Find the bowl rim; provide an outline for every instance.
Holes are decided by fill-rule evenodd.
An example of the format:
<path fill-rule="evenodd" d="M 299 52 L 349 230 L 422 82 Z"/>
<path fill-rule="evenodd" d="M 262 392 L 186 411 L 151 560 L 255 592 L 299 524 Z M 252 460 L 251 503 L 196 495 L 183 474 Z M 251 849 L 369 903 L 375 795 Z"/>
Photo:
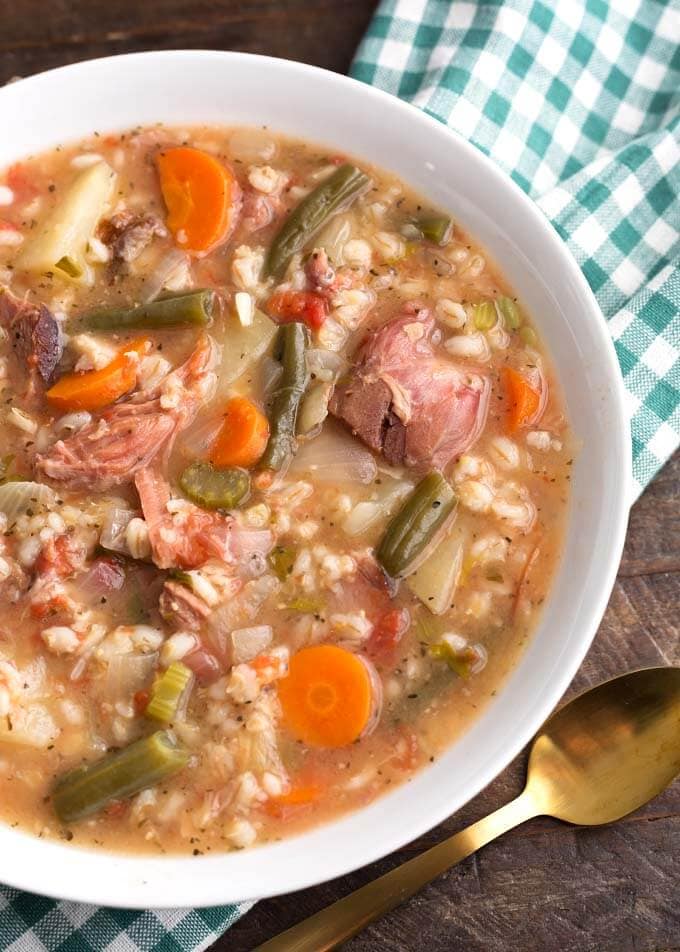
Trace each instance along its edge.
<path fill-rule="evenodd" d="M 510 193 L 561 263 L 566 278 L 572 283 L 597 335 L 602 375 L 608 386 L 608 403 L 615 432 L 612 438 L 619 455 L 618 495 L 610 503 L 612 525 L 607 563 L 599 567 L 600 588 L 587 607 L 585 631 L 564 660 L 560 676 L 550 683 L 517 730 L 513 740 L 466 788 L 462 796 L 452 790 L 436 812 L 426 815 L 412 808 L 399 826 L 354 850 L 324 862 L 322 872 L 318 862 L 291 862 L 315 835 L 370 811 L 370 805 L 273 846 L 261 845 L 237 855 L 272 855 L 279 846 L 289 853 L 285 876 L 242 891 L 219 879 L 229 864 L 234 865 L 232 853 L 196 858 L 172 855 L 160 859 L 143 855 L 121 855 L 74 848 L 11 830 L 0 824 L 0 838 L 18 846 L 36 841 L 46 862 L 34 872 L 13 872 L 11 860 L 1 872 L 2 881 L 14 887 L 58 898 L 122 908 L 147 908 L 202 907 L 245 900 L 256 894 L 265 897 L 302 889 L 347 873 L 383 857 L 436 826 L 474 797 L 518 755 L 553 709 L 573 679 L 594 638 L 615 581 L 625 537 L 632 480 L 629 435 L 622 377 L 610 333 L 589 285 L 566 245 L 536 205 L 500 167 L 463 137 L 422 110 L 382 90 L 319 67 L 263 55 L 229 51 L 180 49 L 130 53 L 86 60 L 34 74 L 0 90 L 0 106 L 8 91 L 14 96 L 18 88 L 26 90 L 64 74 L 84 75 L 114 61 L 117 69 L 142 59 L 163 62 L 214 59 L 255 63 L 271 71 L 281 70 L 321 79 L 341 89 L 359 90 L 367 103 L 372 102 L 412 128 L 436 129 L 468 160 L 481 166 L 501 192 Z M 105 870 L 104 857 L 116 882 L 79 877 L 79 886 L 60 873 L 66 863 Z M 204 864 L 208 875 L 194 876 L 199 864 Z M 398 790 L 375 800 L 373 806 L 396 794 Z M 139 867 L 139 880 L 130 878 Z"/>

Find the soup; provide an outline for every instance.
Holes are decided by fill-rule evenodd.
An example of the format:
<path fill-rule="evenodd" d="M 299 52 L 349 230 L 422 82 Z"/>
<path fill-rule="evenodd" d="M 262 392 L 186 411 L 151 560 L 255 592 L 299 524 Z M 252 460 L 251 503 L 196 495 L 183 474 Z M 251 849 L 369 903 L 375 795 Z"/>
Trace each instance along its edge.
<path fill-rule="evenodd" d="M 534 629 L 561 551 L 573 445 L 557 383 L 538 335 L 505 278 L 455 222 L 385 171 L 261 129 L 158 127 L 102 136 L 27 159 L 0 175 L 1 472 L 0 787 L 3 820 L 36 833 L 109 850 L 206 853 L 272 840 L 364 805 L 433 760 L 462 733 L 499 687 Z"/>

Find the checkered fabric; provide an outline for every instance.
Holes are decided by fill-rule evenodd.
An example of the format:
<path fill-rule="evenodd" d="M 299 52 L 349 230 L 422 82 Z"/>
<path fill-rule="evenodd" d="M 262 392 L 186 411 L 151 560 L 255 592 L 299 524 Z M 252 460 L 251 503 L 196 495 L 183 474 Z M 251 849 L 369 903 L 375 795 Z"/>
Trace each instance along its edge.
<path fill-rule="evenodd" d="M 210 945 L 251 907 L 252 903 L 235 904 L 197 910 L 181 909 L 152 912 L 104 908 L 70 902 L 59 902 L 3 886 L 0 890 L 0 948 L 5 952 L 199 952 Z"/>
<path fill-rule="evenodd" d="M 631 423 L 635 497 L 680 442 L 680 89 L 680 3 L 676 0 L 416 0 L 383 0 L 359 49 L 351 71 L 353 76 L 408 100 L 451 127 L 492 158 L 539 204 L 578 261 L 608 322 L 623 374 Z"/>

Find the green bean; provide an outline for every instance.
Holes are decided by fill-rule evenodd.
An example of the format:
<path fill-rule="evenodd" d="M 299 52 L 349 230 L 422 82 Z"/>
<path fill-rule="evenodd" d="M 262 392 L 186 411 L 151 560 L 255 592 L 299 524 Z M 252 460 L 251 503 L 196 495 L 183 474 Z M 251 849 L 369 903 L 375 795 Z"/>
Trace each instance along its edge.
<path fill-rule="evenodd" d="M 443 215 L 433 215 L 421 218 L 416 222 L 416 226 L 420 231 L 424 238 L 438 245 L 443 245 L 447 243 L 451 234 L 452 226 L 452 221 L 450 217 Z"/>
<path fill-rule="evenodd" d="M 487 300 L 472 305 L 473 319 L 475 326 L 478 330 L 489 330 L 496 324 L 498 317 L 494 304 L 491 300 Z"/>
<path fill-rule="evenodd" d="M 211 322 L 216 293 L 209 289 L 199 289 L 160 297 L 147 303 L 125 308 L 102 308 L 90 312 L 79 319 L 80 326 L 90 330 L 164 329 L 177 326 L 196 325 L 206 325 Z"/>
<path fill-rule="evenodd" d="M 283 370 L 278 384 L 273 394 L 270 416 L 270 437 L 265 451 L 259 465 L 264 469 L 279 470 L 290 461 L 297 449 L 297 442 L 295 437 L 298 409 L 308 383 L 309 378 L 306 361 L 306 353 L 309 337 L 308 331 L 304 324 L 296 322 L 280 326 L 277 336 L 273 356 L 282 364 Z"/>
<path fill-rule="evenodd" d="M 293 254 L 302 250 L 332 215 L 344 209 L 368 187 L 370 179 L 365 172 L 350 164 L 343 164 L 328 178 L 306 197 L 301 202 L 289 215 L 272 242 L 265 265 L 265 276 L 280 276 Z"/>
<path fill-rule="evenodd" d="M 193 676 L 192 671 L 180 662 L 175 662 L 170 665 L 153 686 L 150 699 L 145 710 L 145 716 L 162 723 L 169 723 L 176 714 L 181 699 Z"/>
<path fill-rule="evenodd" d="M 129 797 L 148 787 L 152 786 L 183 768 L 187 764 L 189 756 L 186 750 L 177 745 L 172 735 L 165 731 L 159 731 L 134 743 L 128 747 L 70 772 L 61 779 L 53 790 L 52 799 L 55 811 L 60 821 L 69 824 L 97 812 L 111 800 Z"/>
<path fill-rule="evenodd" d="M 234 507 L 250 493 L 250 476 L 246 470 L 238 468 L 216 468 L 210 462 L 194 461 L 183 471 L 179 479 L 180 488 L 190 500 L 203 508 L 210 509 L 229 509 Z"/>
<path fill-rule="evenodd" d="M 507 327 L 512 330 L 518 329 L 522 322 L 522 317 L 520 309 L 514 300 L 506 295 L 497 299 L 497 305 L 505 321 Z"/>
<path fill-rule="evenodd" d="M 445 525 L 455 506 L 456 499 L 453 489 L 440 472 L 430 473 L 422 479 L 390 522 L 376 553 L 377 560 L 390 577 L 397 578 L 407 575 L 417 567 L 417 560 Z"/>

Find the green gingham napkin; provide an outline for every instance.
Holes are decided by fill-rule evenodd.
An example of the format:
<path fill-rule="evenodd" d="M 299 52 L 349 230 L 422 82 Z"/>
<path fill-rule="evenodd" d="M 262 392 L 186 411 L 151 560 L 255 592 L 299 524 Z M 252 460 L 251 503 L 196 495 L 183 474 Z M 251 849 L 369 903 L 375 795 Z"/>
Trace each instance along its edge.
<path fill-rule="evenodd" d="M 535 200 L 570 248 L 581 267 L 607 319 L 624 378 L 632 435 L 634 495 L 638 495 L 680 442 L 680 72 L 680 0 L 383 0 L 355 59 L 351 75 L 408 100 L 451 127 L 491 157 Z"/>
<path fill-rule="evenodd" d="M 383 0 L 353 65 L 353 75 L 415 103 L 490 154 L 541 207 L 578 259 L 609 323 L 624 376 L 632 428 L 636 495 L 677 446 L 679 432 L 680 254 L 680 6 L 678 0 L 544 0 Z M 250 907 L 249 903 L 196 910 L 137 912 L 59 902 L 0 886 L 0 948 L 13 952 L 194 952 L 209 945 Z"/>
<path fill-rule="evenodd" d="M 208 947 L 252 906 L 252 902 L 241 903 L 196 910 L 184 909 L 145 911 L 105 908 L 65 901 L 57 902 L 44 897 L 1 886 L 0 891 L 0 949 L 4 952 L 121 952 L 197 952 Z"/>

